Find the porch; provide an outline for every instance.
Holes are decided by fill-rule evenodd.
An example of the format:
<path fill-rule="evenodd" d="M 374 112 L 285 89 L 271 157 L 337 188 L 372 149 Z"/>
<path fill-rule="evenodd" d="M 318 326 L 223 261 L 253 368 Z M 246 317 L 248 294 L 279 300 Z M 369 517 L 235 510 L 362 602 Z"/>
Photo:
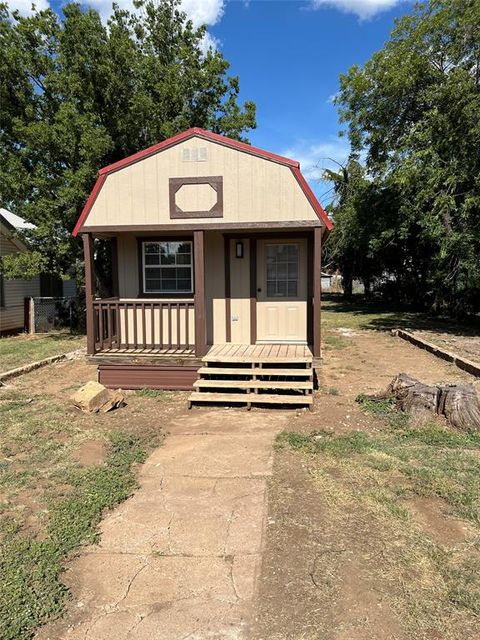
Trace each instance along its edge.
<path fill-rule="evenodd" d="M 194 299 L 126 299 L 114 297 L 103 299 L 95 299 L 92 304 L 93 310 L 93 329 L 94 337 L 91 356 L 109 357 L 191 357 L 195 355 L 195 322 Z"/>
<path fill-rule="evenodd" d="M 124 232 L 97 235 L 98 241 L 109 244 L 111 255 L 111 283 L 106 289 L 99 286 L 97 270 L 105 265 L 105 250 L 94 249 L 94 235 L 89 233 L 83 234 L 86 263 L 87 353 L 95 359 L 129 357 L 137 359 L 176 357 L 201 359 L 212 346 L 221 344 L 259 346 L 265 345 L 272 354 L 285 355 L 280 347 L 309 345 L 315 357 L 320 357 L 320 271 L 321 227 L 307 229 L 277 230 L 245 230 L 223 233 L 221 229 L 184 231 L 182 236 L 170 231 L 161 237 Z"/>
<path fill-rule="evenodd" d="M 164 349 L 165 360 L 157 357 L 163 353 L 159 350 L 141 349 L 112 350 L 110 359 L 105 353 L 98 356 L 99 381 L 107 387 L 137 389 L 145 388 L 162 389 L 193 390 L 188 403 L 216 403 L 245 404 L 249 409 L 252 404 L 312 405 L 313 397 L 315 363 L 311 350 L 306 345 L 276 344 L 257 345 L 224 343 L 212 346 L 201 359 L 195 358 L 193 350 Z"/>

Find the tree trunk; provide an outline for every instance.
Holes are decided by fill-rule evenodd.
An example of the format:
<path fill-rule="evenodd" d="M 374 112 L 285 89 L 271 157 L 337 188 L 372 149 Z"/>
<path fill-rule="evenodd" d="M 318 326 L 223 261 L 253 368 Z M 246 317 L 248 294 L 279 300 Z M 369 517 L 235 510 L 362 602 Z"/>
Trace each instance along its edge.
<path fill-rule="evenodd" d="M 394 395 L 397 401 L 397 408 L 412 415 L 416 424 L 424 422 L 431 418 L 431 413 L 436 413 L 440 391 L 438 387 L 426 385 L 407 375 L 402 373 L 396 376 L 390 384 L 387 390 L 388 395 Z"/>
<path fill-rule="evenodd" d="M 397 408 L 412 415 L 416 424 L 427 421 L 434 414 L 443 415 L 452 426 L 465 430 L 475 430 L 480 429 L 480 402 L 474 387 L 468 384 L 457 385 L 433 386 L 427 385 L 404 373 L 400 373 L 391 382 L 382 397 L 395 397 Z"/>
<path fill-rule="evenodd" d="M 449 423 L 461 429 L 467 430 L 480 428 L 480 403 L 474 388 L 472 385 L 448 385 L 440 388 L 439 409 L 439 413 L 445 415 Z"/>

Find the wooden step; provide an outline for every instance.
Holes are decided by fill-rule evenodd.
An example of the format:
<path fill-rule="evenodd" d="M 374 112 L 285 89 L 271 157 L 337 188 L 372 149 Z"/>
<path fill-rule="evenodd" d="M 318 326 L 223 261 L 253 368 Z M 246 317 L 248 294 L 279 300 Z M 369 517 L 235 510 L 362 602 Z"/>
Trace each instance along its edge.
<path fill-rule="evenodd" d="M 290 364 L 296 364 L 305 363 L 311 365 L 313 360 L 312 356 L 297 356 L 293 357 L 263 356 L 259 355 L 249 356 L 237 356 L 219 355 L 217 356 L 208 354 L 202 358 L 202 361 L 206 363 L 219 363 L 258 364 L 267 363 Z"/>
<path fill-rule="evenodd" d="M 199 367 L 198 374 L 201 375 L 205 374 L 212 375 L 237 375 L 248 376 L 257 375 L 264 376 L 269 375 L 276 376 L 309 377 L 313 375 L 313 368 L 305 368 L 291 369 L 285 368 L 279 369 L 264 367 L 266 368 L 250 367 L 227 368 L 217 367 L 204 367 Z"/>
<path fill-rule="evenodd" d="M 201 379 L 195 381 L 193 385 L 194 388 L 228 388 L 251 389 L 284 389 L 307 390 L 312 390 L 313 388 L 312 382 L 308 381 L 304 382 L 278 381 L 249 380 L 245 381 L 231 380 L 209 380 Z"/>
<path fill-rule="evenodd" d="M 213 403 L 242 404 L 274 404 L 283 405 L 287 404 L 294 405 L 313 405 L 313 395 L 290 395 L 268 394 L 261 394 L 249 393 L 251 394 L 193 392 L 189 397 L 189 405 L 193 402 L 209 402 Z"/>

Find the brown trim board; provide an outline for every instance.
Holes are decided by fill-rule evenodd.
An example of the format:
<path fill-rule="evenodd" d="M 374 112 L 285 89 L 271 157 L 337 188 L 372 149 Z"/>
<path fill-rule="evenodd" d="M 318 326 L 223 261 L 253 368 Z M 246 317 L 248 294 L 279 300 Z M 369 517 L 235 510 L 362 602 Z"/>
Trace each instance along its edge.
<path fill-rule="evenodd" d="M 225 320 L 226 324 L 225 328 L 226 342 L 231 342 L 231 273 L 230 256 L 231 252 L 230 248 L 231 242 L 230 237 L 224 236 L 224 267 L 225 289 Z"/>
<path fill-rule="evenodd" d="M 169 178 L 169 211 L 171 219 L 208 218 L 223 218 L 223 176 L 207 176 L 203 177 L 193 177 Z M 180 208 L 176 201 L 176 194 L 183 186 L 190 185 L 201 185 L 204 184 L 209 185 L 216 193 L 217 199 L 214 205 L 207 211 L 185 211 Z"/>
<path fill-rule="evenodd" d="M 228 230 L 241 232 L 243 230 L 257 230 L 259 231 L 278 230 L 319 228 L 323 230 L 325 227 L 317 220 L 309 220 L 305 221 L 262 222 L 229 223 L 227 222 L 219 223 L 211 223 L 161 224 L 117 225 L 83 226 L 80 233 L 110 233 L 133 232 L 159 232 L 172 231 L 181 233 L 187 231 L 203 230 L 206 231 L 210 230 L 217 231 Z"/>
<path fill-rule="evenodd" d="M 313 250 L 313 357 L 321 357 L 321 262 L 322 240 L 321 229 L 317 229 L 314 231 Z"/>
<path fill-rule="evenodd" d="M 207 350 L 206 343 L 206 324 L 205 301 L 205 276 L 204 231 L 202 230 L 194 231 L 194 281 L 195 321 L 195 356 L 200 357 L 205 355 Z"/>
<path fill-rule="evenodd" d="M 251 237 L 249 240 L 250 244 L 250 344 L 256 344 L 257 336 L 257 241 L 255 237 Z"/>
<path fill-rule="evenodd" d="M 92 355 L 95 351 L 95 326 L 93 302 L 94 292 L 94 269 L 93 246 L 93 237 L 89 234 L 83 234 L 83 239 L 85 274 L 85 288 L 86 310 L 87 340 L 87 354 Z"/>

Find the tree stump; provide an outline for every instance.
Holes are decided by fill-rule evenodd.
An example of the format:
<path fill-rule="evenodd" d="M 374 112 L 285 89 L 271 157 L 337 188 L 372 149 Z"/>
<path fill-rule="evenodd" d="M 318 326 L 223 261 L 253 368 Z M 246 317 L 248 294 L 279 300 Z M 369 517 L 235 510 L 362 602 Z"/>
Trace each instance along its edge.
<path fill-rule="evenodd" d="M 427 385 L 404 373 L 399 373 L 392 381 L 384 393 L 378 397 L 387 398 L 395 397 L 397 408 L 412 415 L 416 424 L 427 421 L 434 414 L 445 416 L 450 425 L 463 430 L 480 430 L 480 401 L 474 387 L 469 384 L 438 386 Z"/>
<path fill-rule="evenodd" d="M 466 384 L 461 385 L 448 385 L 441 388 L 440 393 L 438 413 L 446 416 L 449 423 L 458 428 L 466 430 L 475 429 L 480 429 L 480 402 L 473 386 Z"/>

